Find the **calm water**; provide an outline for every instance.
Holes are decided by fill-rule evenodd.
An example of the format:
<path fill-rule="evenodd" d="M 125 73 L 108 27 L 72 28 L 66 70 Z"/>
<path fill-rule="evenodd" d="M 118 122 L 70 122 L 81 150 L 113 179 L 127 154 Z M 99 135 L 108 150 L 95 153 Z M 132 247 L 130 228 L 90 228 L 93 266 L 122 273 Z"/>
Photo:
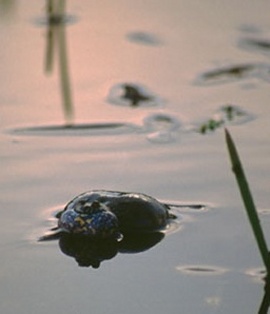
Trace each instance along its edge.
<path fill-rule="evenodd" d="M 234 121 L 227 123 L 239 149 L 269 243 L 270 237 L 269 176 L 270 135 L 269 82 L 270 4 L 265 1 L 165 1 L 102 1 L 94 2 L 80 1 L 67 3 L 68 23 L 59 30 L 54 42 L 52 63 L 48 57 L 50 50 L 45 1 L 2 1 L 0 3 L 0 61 L 1 217 L 0 245 L 1 251 L 1 296 L 0 311 L 5 314 L 24 313 L 157 313 L 256 313 L 263 297 L 263 282 L 260 277 L 263 266 L 241 202 L 234 178 L 231 172 L 222 129 L 202 135 L 197 130 L 211 119 L 219 122 L 223 105 L 232 105 L 245 113 Z M 142 192 L 168 202 L 206 204 L 206 210 L 178 209 L 180 228 L 168 233 L 162 241 L 147 251 L 134 254 L 117 253 L 115 257 L 102 262 L 99 269 L 79 267 L 74 259 L 62 253 L 57 241 L 42 243 L 36 241 L 54 222 L 50 221 L 54 211 L 76 195 L 91 189 L 105 189 Z M 71 89 L 70 104 L 62 105 L 61 83 L 63 79 L 63 69 L 68 69 Z M 145 99 L 134 105 L 125 92 L 125 85 L 135 87 Z M 64 128 L 65 123 L 73 123 L 77 128 Z"/>

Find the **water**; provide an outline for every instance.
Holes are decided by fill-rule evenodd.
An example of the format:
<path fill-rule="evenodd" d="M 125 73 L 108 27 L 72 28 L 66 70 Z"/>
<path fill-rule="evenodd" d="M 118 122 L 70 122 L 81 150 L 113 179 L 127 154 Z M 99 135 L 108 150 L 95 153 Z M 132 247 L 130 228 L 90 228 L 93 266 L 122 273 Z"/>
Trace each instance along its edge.
<path fill-rule="evenodd" d="M 265 2 L 241 1 L 230 3 L 218 1 L 153 1 L 141 2 L 123 1 L 88 3 L 81 1 L 67 3 L 68 22 L 64 31 L 66 62 L 71 87 L 70 94 L 71 106 L 62 105 L 61 82 L 63 68 L 59 67 L 59 41 L 56 46 L 52 70 L 48 74 L 47 43 L 48 30 L 45 21 L 45 1 L 1 1 L 0 55 L 1 151 L 1 270 L 1 313 L 103 313 L 243 313 L 256 313 L 263 297 L 262 262 L 245 215 L 235 180 L 231 172 L 222 127 L 203 135 L 198 132 L 198 127 L 213 118 L 220 117 L 223 106 L 232 105 L 253 117 L 227 124 L 235 140 L 241 156 L 269 243 L 269 133 L 269 57 L 266 44 L 254 45 L 255 39 L 267 41 L 269 37 L 269 4 Z M 147 251 L 134 254 L 117 253 L 115 257 L 104 261 L 98 269 L 78 267 L 75 260 L 61 252 L 57 241 L 39 243 L 37 239 L 53 224 L 52 213 L 76 195 L 90 189 L 105 189 L 142 192 L 167 202 L 206 204 L 207 210 L 178 209 L 180 228 L 166 235 L 164 239 Z M 111 91 L 128 83 L 153 96 L 150 104 L 145 101 L 131 107 L 118 89 L 114 96 L 125 102 L 118 106 L 110 101 Z M 235 69 L 213 83 L 200 84 L 204 74 L 227 68 Z M 239 72 L 239 65 L 260 65 L 254 70 Z"/>

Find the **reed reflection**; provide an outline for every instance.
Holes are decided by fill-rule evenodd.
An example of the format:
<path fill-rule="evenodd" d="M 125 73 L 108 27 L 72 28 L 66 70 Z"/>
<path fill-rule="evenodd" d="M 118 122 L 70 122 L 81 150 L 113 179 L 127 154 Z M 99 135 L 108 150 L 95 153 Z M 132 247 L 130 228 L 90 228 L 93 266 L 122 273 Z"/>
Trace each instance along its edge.
<path fill-rule="evenodd" d="M 17 4 L 15 0 L 0 0 L 0 16 L 1 18 L 6 17 L 4 18 L 9 17 L 13 14 Z"/>
<path fill-rule="evenodd" d="M 55 62 L 56 53 L 58 56 L 59 68 L 61 91 L 63 107 L 65 116 L 66 124 L 68 126 L 73 124 L 74 115 L 74 111 L 71 88 L 68 64 L 67 48 L 66 37 L 66 33 L 65 29 L 67 20 L 65 15 L 66 1 L 64 0 L 48 0 L 47 3 L 47 39 L 45 63 L 45 73 L 52 74 Z"/>

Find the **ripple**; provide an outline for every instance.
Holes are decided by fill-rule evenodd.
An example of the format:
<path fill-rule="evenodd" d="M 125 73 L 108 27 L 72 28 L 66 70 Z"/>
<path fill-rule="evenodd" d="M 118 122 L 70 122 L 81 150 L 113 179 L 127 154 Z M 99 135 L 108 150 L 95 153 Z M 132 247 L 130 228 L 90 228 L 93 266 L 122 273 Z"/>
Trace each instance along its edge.
<path fill-rule="evenodd" d="M 209 210 L 209 209 L 214 206 L 210 204 L 196 203 L 189 203 L 169 201 L 162 201 L 162 203 L 167 205 L 168 206 L 173 210 L 174 209 L 179 210 L 182 212 L 204 212 Z"/>
<path fill-rule="evenodd" d="M 180 133 L 181 124 L 180 122 L 175 116 L 164 113 L 155 113 L 148 116 L 144 119 L 144 127 L 147 133 L 148 133 L 147 138 L 150 142 L 157 143 L 170 143 L 176 141 Z"/>
<path fill-rule="evenodd" d="M 245 24 L 247 23 L 243 24 L 239 26 L 239 30 L 244 33 L 251 34 L 258 34 L 262 32 L 260 31 L 262 31 L 260 27 L 254 24 Z"/>
<path fill-rule="evenodd" d="M 148 116 L 144 119 L 144 125 L 148 131 L 158 131 L 158 130 L 162 131 L 166 130 L 167 131 L 174 131 L 178 130 L 181 126 L 181 124 L 179 120 L 174 116 L 169 114 L 163 113 L 155 113 Z"/>
<path fill-rule="evenodd" d="M 249 51 L 252 51 L 268 55 L 270 54 L 270 41 L 269 39 L 261 38 L 250 37 L 248 38 L 244 38 L 240 39 L 239 44 L 240 48 L 242 48 Z"/>
<path fill-rule="evenodd" d="M 262 215 L 268 215 L 266 216 L 270 215 L 270 208 L 261 208 L 263 209 L 258 209 L 259 214 Z"/>
<path fill-rule="evenodd" d="M 180 266 L 176 266 L 176 270 L 181 272 L 182 273 L 190 275 L 197 275 L 201 276 L 216 275 L 221 275 L 227 272 L 228 272 L 228 270 L 224 268 L 214 266 L 206 265 L 208 266 L 198 265 L 178 265 Z"/>
<path fill-rule="evenodd" d="M 154 34 L 141 31 L 135 31 L 127 34 L 126 36 L 128 40 L 137 44 L 139 44 L 149 46 L 158 46 L 162 45 L 162 41 Z"/>
<path fill-rule="evenodd" d="M 256 282 L 260 282 L 263 281 L 266 275 L 266 270 L 262 268 L 250 268 L 252 269 L 247 269 L 245 272 L 245 274 L 253 278 Z"/>
<path fill-rule="evenodd" d="M 36 243 L 41 240 L 42 242 L 42 239 L 50 239 L 50 236 L 52 236 L 51 239 L 56 239 L 51 235 L 54 235 L 56 230 L 57 230 L 57 214 L 65 207 L 64 203 L 63 205 L 56 206 L 43 210 L 39 216 L 39 223 L 37 227 L 35 229 L 31 230 L 30 234 L 28 236 L 28 240 L 32 242 L 32 243 Z"/>

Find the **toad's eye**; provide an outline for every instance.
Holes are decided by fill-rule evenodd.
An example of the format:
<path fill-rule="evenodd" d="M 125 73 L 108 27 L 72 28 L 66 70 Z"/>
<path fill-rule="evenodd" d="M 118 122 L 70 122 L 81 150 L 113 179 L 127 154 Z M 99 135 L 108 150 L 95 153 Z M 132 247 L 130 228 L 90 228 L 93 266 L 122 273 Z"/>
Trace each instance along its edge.
<path fill-rule="evenodd" d="M 91 203 L 86 203 L 83 208 L 83 213 L 86 214 L 93 214 L 103 211 L 103 209 L 100 203 L 101 202 L 95 201 L 94 202 L 90 204 Z"/>

